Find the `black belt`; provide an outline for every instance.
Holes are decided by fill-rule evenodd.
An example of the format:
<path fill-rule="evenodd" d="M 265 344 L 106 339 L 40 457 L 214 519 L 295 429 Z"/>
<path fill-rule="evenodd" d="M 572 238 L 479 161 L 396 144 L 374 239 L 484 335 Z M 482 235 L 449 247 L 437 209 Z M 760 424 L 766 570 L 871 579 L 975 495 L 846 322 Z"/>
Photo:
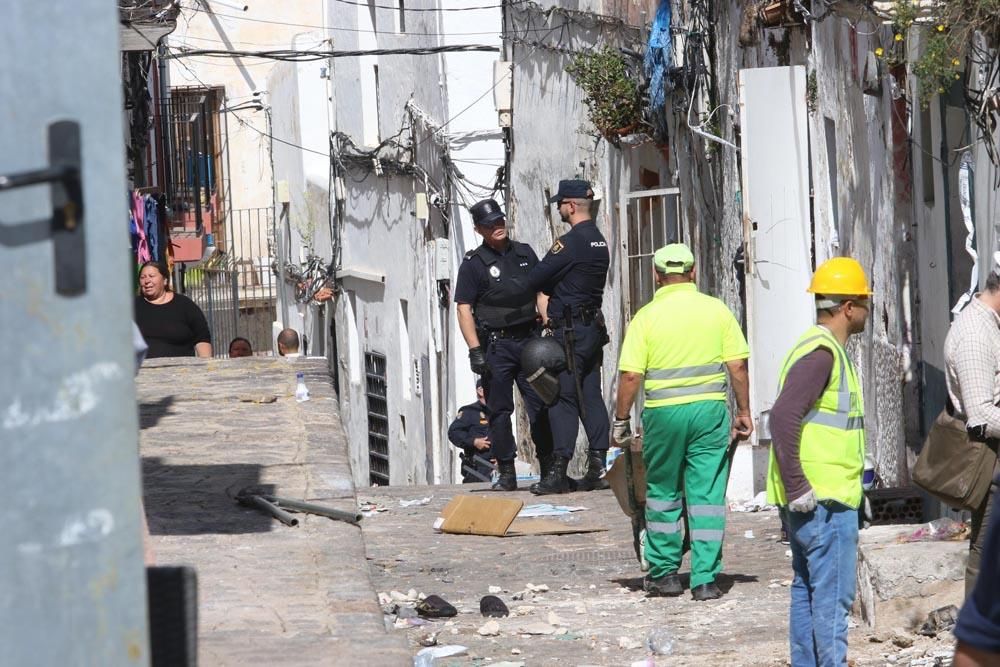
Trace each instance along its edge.
<path fill-rule="evenodd" d="M 537 325 L 534 321 L 524 323 L 497 329 L 487 329 L 487 333 L 490 338 L 499 339 L 515 339 L 527 337 L 533 334 Z"/>
<path fill-rule="evenodd" d="M 587 307 L 583 307 L 573 311 L 571 315 L 571 321 L 567 322 L 564 318 L 549 318 L 548 325 L 549 329 L 561 328 L 565 328 L 575 323 L 586 325 L 604 320 L 600 308 Z"/>

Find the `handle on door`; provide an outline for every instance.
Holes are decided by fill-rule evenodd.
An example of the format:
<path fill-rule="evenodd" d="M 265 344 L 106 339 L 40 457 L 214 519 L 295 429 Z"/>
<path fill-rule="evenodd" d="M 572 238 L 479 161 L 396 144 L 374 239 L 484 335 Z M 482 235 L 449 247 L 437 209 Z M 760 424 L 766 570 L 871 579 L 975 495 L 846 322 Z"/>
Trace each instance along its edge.
<path fill-rule="evenodd" d="M 78 296 L 86 291 L 86 252 L 84 228 L 84 209 L 81 167 L 81 145 L 79 124 L 73 121 L 58 121 L 48 126 L 48 147 L 49 165 L 38 169 L 0 176 L 0 192 L 42 184 L 50 184 L 51 218 L 13 225 L 0 224 L 0 245 L 15 247 L 52 239 L 54 251 L 55 291 L 62 296 Z"/>

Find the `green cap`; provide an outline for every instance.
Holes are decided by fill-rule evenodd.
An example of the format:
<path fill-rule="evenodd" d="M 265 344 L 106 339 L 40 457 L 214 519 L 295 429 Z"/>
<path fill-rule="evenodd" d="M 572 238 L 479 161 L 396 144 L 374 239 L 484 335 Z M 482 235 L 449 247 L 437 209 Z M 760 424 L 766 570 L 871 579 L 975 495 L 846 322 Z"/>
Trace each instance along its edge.
<path fill-rule="evenodd" d="M 657 271 L 661 273 L 685 273 L 691 270 L 694 265 L 694 257 L 690 249 L 684 243 L 675 243 L 664 246 L 656 251 L 653 258 L 654 265 Z"/>

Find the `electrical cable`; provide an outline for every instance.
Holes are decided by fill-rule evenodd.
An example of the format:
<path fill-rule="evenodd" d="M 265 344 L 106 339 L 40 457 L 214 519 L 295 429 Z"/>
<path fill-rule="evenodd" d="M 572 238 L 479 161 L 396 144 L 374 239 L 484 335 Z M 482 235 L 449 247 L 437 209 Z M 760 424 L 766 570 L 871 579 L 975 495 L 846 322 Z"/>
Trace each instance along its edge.
<path fill-rule="evenodd" d="M 333 58 L 366 56 L 411 55 L 434 55 L 444 53 L 467 52 L 499 52 L 499 47 L 488 45 L 446 45 L 416 48 L 349 50 L 342 51 L 330 50 L 287 50 L 253 51 L 210 49 L 180 50 L 171 52 L 167 57 L 171 59 L 175 59 L 198 56 L 236 58 L 237 57 L 259 58 L 289 62 L 309 62 Z"/>

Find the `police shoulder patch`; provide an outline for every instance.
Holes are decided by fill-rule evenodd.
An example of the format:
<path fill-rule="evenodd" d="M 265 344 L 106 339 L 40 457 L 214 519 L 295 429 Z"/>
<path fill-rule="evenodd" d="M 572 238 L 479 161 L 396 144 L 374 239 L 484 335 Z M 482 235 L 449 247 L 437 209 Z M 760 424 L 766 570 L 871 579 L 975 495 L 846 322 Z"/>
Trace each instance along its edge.
<path fill-rule="evenodd" d="M 557 239 L 551 247 L 549 252 L 552 254 L 557 254 L 562 251 L 565 247 L 561 240 Z"/>

